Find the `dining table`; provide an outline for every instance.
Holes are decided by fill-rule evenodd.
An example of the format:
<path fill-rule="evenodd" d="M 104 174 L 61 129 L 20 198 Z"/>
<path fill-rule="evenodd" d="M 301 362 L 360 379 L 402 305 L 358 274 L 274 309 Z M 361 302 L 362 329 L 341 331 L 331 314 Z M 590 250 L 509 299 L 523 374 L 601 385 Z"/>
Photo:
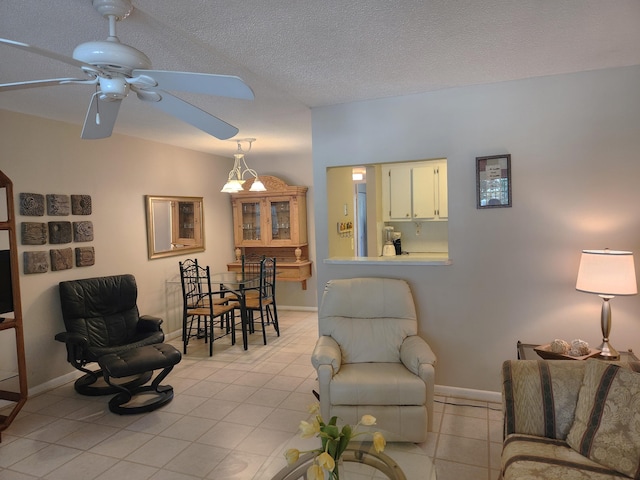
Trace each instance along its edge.
<path fill-rule="evenodd" d="M 246 295 L 248 291 L 254 291 L 260 288 L 260 272 L 233 272 L 225 271 L 210 274 L 210 279 L 212 284 L 219 284 L 221 291 L 232 293 L 236 296 L 240 308 L 243 345 L 244 350 L 248 350 L 248 343 L 249 313 L 246 307 Z"/>

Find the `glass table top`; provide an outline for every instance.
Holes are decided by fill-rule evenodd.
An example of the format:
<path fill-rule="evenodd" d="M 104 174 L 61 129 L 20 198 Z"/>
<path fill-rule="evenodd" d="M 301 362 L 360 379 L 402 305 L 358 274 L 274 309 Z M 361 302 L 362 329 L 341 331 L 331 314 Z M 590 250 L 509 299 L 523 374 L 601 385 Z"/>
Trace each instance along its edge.
<path fill-rule="evenodd" d="M 343 476 L 347 479 L 356 478 L 360 480 L 377 479 L 402 480 L 411 480 L 415 479 L 436 480 L 436 471 L 431 458 L 419 445 L 412 443 L 388 442 L 382 454 L 377 454 L 373 448 L 371 442 L 352 441 L 343 456 L 341 480 Z M 279 450 L 283 467 L 271 480 L 296 480 L 305 478 L 306 470 L 312 463 L 314 455 L 301 456 L 300 460 L 294 465 L 287 466 L 283 455 L 286 449 L 294 447 L 303 450 L 310 450 L 317 447 L 319 442 L 318 438 L 304 439 L 296 436 Z"/>
<path fill-rule="evenodd" d="M 259 287 L 260 275 L 259 273 L 225 272 L 220 272 L 216 273 L 211 273 L 210 276 L 211 283 L 222 284 L 227 288 L 233 290 L 238 290 L 242 288 L 246 289 Z"/>

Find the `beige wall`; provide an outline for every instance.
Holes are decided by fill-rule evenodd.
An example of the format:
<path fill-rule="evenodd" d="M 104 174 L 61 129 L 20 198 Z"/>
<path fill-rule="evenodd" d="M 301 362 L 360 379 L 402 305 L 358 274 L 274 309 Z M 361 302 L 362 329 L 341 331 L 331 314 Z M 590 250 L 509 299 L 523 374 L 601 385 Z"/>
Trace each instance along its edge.
<path fill-rule="evenodd" d="M 574 290 L 581 248 L 627 249 L 636 252 L 636 264 L 640 257 L 640 66 L 469 87 L 312 109 L 313 152 L 319 286 L 330 279 L 360 276 L 385 276 L 408 279 L 415 297 L 420 318 L 420 331 L 438 354 L 437 385 L 499 392 L 500 365 L 504 359 L 515 358 L 517 340 L 543 344 L 557 338 L 583 338 L 596 347 L 600 342 L 600 298 Z M 427 158 L 447 158 L 449 187 L 449 243 L 452 266 L 323 265 L 327 253 L 326 168 L 346 164 L 384 163 Z M 475 157 L 507 153 L 512 155 L 513 208 L 478 210 L 475 204 Z M 640 349 L 640 296 L 612 299 L 613 325 L 611 340 L 615 347 Z"/>
<path fill-rule="evenodd" d="M 164 330 L 169 333 L 181 327 L 180 284 L 168 284 L 166 280 L 179 278 L 178 262 L 187 256 L 148 260 L 147 249 L 144 194 L 204 196 L 206 251 L 195 255 L 202 263 L 210 265 L 213 271 L 226 270 L 226 263 L 233 259 L 232 219 L 229 196 L 218 192 L 232 165 L 232 158 L 220 157 L 118 135 L 102 140 L 80 141 L 80 126 L 62 123 L 0 110 L 0 169 L 13 180 L 16 199 L 20 192 L 68 194 L 90 194 L 93 202 L 93 212 L 89 219 L 94 223 L 95 266 L 40 274 L 23 275 L 20 258 L 21 282 L 29 388 L 43 385 L 73 370 L 65 361 L 64 345 L 54 341 L 54 335 L 64 329 L 60 311 L 57 284 L 64 280 L 132 272 L 136 277 L 139 289 L 139 307 L 142 313 L 160 316 L 165 319 Z M 250 164 L 260 173 L 278 175 L 289 181 L 309 185 L 311 160 L 302 153 L 300 162 L 307 165 L 300 173 L 303 177 L 299 178 L 278 174 L 287 170 L 287 158 L 272 158 L 261 163 L 259 154 L 252 154 Z M 299 284 L 283 284 L 279 292 L 279 304 L 314 307 L 316 303 L 315 280 L 302 292 Z M 50 221 L 51 217 L 18 217 L 16 221 Z M 42 247 L 20 246 L 19 253 L 29 250 L 48 250 L 49 246 Z"/>

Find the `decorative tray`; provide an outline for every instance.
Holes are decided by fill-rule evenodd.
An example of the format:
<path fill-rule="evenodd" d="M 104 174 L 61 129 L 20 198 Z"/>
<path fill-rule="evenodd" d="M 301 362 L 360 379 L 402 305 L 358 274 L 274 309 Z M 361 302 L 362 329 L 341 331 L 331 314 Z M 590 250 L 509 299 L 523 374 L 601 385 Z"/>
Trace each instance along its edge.
<path fill-rule="evenodd" d="M 590 348 L 590 353 L 586 355 L 580 356 L 573 356 L 566 354 L 557 353 L 550 350 L 550 344 L 545 344 L 534 348 L 534 350 L 541 358 L 549 360 L 584 360 L 588 358 L 596 357 L 602 352 L 598 349 Z"/>

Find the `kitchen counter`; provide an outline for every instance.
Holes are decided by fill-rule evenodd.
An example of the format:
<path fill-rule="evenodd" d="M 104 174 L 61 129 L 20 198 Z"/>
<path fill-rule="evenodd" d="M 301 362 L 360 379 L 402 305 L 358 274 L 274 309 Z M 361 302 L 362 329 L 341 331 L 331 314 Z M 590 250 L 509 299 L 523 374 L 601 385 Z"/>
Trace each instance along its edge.
<path fill-rule="evenodd" d="M 451 265 L 452 261 L 449 257 L 448 253 L 432 252 L 416 252 L 397 256 L 358 257 L 333 257 L 323 260 L 323 264 L 334 264 L 343 265 L 348 264 L 371 265 L 427 265 Z"/>

